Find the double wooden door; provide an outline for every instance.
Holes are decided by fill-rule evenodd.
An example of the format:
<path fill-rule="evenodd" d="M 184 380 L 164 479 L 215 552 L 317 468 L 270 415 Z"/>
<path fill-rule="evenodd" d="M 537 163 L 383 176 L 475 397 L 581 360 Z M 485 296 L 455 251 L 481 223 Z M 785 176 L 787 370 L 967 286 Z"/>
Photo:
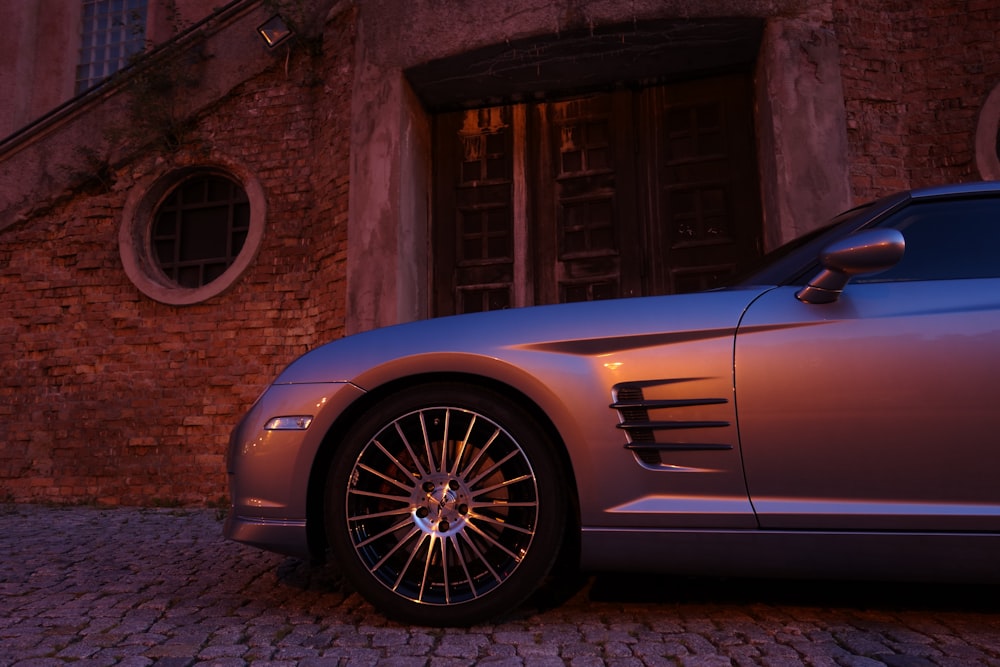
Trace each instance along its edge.
<path fill-rule="evenodd" d="M 732 75 L 699 81 L 591 95 L 568 100 L 492 107 L 442 114 L 435 118 L 435 196 L 433 221 L 434 311 L 439 315 L 539 304 L 694 291 L 716 285 L 760 252 L 761 224 L 749 75 Z"/>

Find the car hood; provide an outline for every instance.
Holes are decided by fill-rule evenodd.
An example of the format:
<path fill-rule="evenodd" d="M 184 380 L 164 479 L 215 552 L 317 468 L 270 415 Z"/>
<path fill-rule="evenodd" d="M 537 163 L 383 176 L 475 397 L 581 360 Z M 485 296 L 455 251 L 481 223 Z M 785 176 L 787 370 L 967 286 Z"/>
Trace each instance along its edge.
<path fill-rule="evenodd" d="M 409 373 L 425 370 L 450 371 L 475 370 L 475 360 L 517 364 L 519 355 L 541 353 L 592 356 L 670 343 L 697 332 L 715 331 L 719 335 L 733 334 L 744 311 L 758 296 L 772 288 L 756 286 L 690 294 L 532 307 L 438 318 L 382 328 L 336 340 L 303 355 L 287 367 L 274 384 L 351 382 L 364 389 L 392 378 L 378 370 L 389 364 L 396 368 L 390 375 L 408 374 L 404 360 L 423 360 L 428 363 L 409 365 Z"/>

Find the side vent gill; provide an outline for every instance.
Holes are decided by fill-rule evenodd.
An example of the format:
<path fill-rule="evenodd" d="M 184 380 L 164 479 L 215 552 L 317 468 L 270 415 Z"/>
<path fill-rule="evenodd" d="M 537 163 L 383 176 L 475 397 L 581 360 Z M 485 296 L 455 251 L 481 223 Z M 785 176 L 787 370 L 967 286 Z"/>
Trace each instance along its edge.
<path fill-rule="evenodd" d="M 682 383 L 686 380 L 681 379 L 617 384 L 612 389 L 613 402 L 609 407 L 618 412 L 620 423 L 616 426 L 627 433 L 628 442 L 624 447 L 633 451 L 644 464 L 656 466 L 662 463 L 661 452 L 732 450 L 732 444 L 707 442 L 689 442 L 687 438 L 670 437 L 669 433 L 683 430 L 724 428 L 730 425 L 729 420 L 686 420 L 669 418 L 684 408 L 716 405 L 729 403 L 727 398 L 690 398 L 650 399 L 645 396 L 647 388 Z M 657 412 L 656 419 L 650 418 L 650 412 Z"/>

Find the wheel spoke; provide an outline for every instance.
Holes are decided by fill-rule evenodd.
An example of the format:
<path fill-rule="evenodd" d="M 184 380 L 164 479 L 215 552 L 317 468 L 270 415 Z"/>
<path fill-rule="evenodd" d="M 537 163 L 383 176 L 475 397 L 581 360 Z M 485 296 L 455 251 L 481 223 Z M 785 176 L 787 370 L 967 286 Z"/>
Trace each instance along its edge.
<path fill-rule="evenodd" d="M 537 503 L 533 501 L 509 501 L 505 499 L 492 499 L 492 500 L 477 502 L 470 505 L 470 510 L 486 508 L 537 508 Z"/>
<path fill-rule="evenodd" d="M 400 570 L 392 590 L 398 590 L 418 553 L 421 549 L 425 541 L 433 538 L 426 534 L 419 533 L 419 529 L 416 529 L 406 536 L 407 541 L 411 536 L 417 535 L 416 545 L 410 551 L 405 563 Z M 422 586 L 421 588 L 421 594 L 418 594 L 415 599 L 422 602 Z M 399 546 L 402 546 L 402 541 Z"/>
<path fill-rule="evenodd" d="M 500 434 L 502 429 L 497 428 L 478 451 L 469 464 L 463 471 L 460 476 L 464 478 L 468 478 L 479 463 L 481 459 Z"/>
<path fill-rule="evenodd" d="M 459 442 L 456 454 L 449 474 L 454 475 L 458 475 L 457 471 L 460 465 L 473 430 L 476 424 L 477 419 L 477 415 L 472 415 L 470 419 L 468 427 L 463 439 Z"/>
<path fill-rule="evenodd" d="M 362 470 L 376 476 L 408 493 L 412 490 L 413 486 L 412 484 L 405 484 L 387 475 L 364 464 L 359 464 L 358 467 Z"/>
<path fill-rule="evenodd" d="M 440 442 L 440 449 L 441 453 L 439 470 L 442 472 L 446 471 L 448 467 L 448 458 L 449 438 L 451 414 L 450 408 L 445 410 L 443 433 Z"/>
<path fill-rule="evenodd" d="M 428 537 L 428 542 L 424 562 L 423 572 L 420 586 L 418 599 L 422 601 L 425 599 L 432 565 L 436 549 L 436 545 L 441 545 L 442 569 L 444 580 L 444 588 L 447 604 L 448 600 L 447 569 L 443 547 L 444 541 L 437 537 L 432 535 Z"/>
<path fill-rule="evenodd" d="M 469 486 L 473 487 L 482 480 L 490 475 L 515 456 L 519 454 L 521 450 L 514 450 L 509 453 L 499 461 L 495 463 L 480 474 L 474 479 L 469 482 Z"/>
<path fill-rule="evenodd" d="M 464 580 L 472 593 L 473 597 L 479 596 L 476 591 L 474 579 L 470 573 L 468 565 L 465 558 L 462 553 L 458 537 L 454 536 L 449 536 L 447 540 L 457 561 L 461 567 L 464 576 Z M 474 551 L 481 560 L 481 558 L 472 546 Z"/>
<path fill-rule="evenodd" d="M 423 438 L 424 446 L 427 457 L 427 463 L 430 473 L 438 472 L 433 451 L 431 440 L 428 434 L 425 416 L 425 412 L 419 412 L 419 421 Z"/>
<path fill-rule="evenodd" d="M 405 547 L 406 543 L 416 536 L 418 543 L 423 539 L 418 529 L 413 528 L 386 553 L 382 559 L 369 568 L 372 573 L 376 573 L 386 565 L 387 561 L 395 555 L 399 551 Z M 405 567 L 400 573 L 400 579 L 405 573 Z M 414 553 L 411 552 L 408 562 L 412 559 Z M 399 580 L 397 578 L 397 586 Z"/>
<path fill-rule="evenodd" d="M 408 439 L 403 431 L 399 419 L 394 424 L 395 429 L 400 437 L 420 476 L 425 476 L 429 473 L 421 464 L 419 459 L 413 450 Z"/>
<path fill-rule="evenodd" d="M 384 530 L 357 543 L 357 548 L 365 547 L 379 540 L 404 528 L 409 524 L 409 520 L 403 520 Z M 407 536 L 400 540 L 398 545 L 391 550 L 387 556 L 395 552 L 402 543 L 411 535 L 418 531 L 412 527 Z M 358 520 L 367 518 L 369 517 L 358 517 L 351 520 Z"/>
<path fill-rule="evenodd" d="M 520 526 L 516 524 L 510 523 L 496 517 L 492 517 L 488 515 L 477 513 L 469 516 L 470 523 L 477 521 L 490 524 L 506 530 L 513 530 L 528 535 L 532 535 L 535 531 L 529 528 Z"/>
<path fill-rule="evenodd" d="M 493 567 L 488 560 L 478 548 L 469 536 L 468 534 L 462 532 L 461 537 L 465 542 L 466 546 L 474 553 L 476 560 L 490 573 L 495 583 L 500 583 L 503 578 Z M 463 560 L 463 567 L 465 563 Z"/>
<path fill-rule="evenodd" d="M 489 535 L 474 523 L 469 523 L 469 528 L 492 545 L 506 554 L 516 561 L 520 561 L 522 555 L 516 554 L 510 550 L 503 544 Z"/>
<path fill-rule="evenodd" d="M 505 480 L 493 486 L 482 489 L 479 489 L 474 492 L 474 496 L 478 497 L 495 491 L 499 489 L 507 488 L 513 485 L 521 482 L 530 481 L 534 479 L 531 475 L 526 474 L 519 477 L 508 480 Z"/>
<path fill-rule="evenodd" d="M 361 490 L 357 489 L 352 489 L 348 492 L 354 496 L 361 496 L 369 498 L 374 498 L 407 504 L 409 502 L 407 497 Z"/>
<path fill-rule="evenodd" d="M 392 517 L 396 516 L 407 515 L 407 520 L 412 510 L 408 507 L 403 507 L 397 509 L 378 512 L 373 512 L 365 514 L 354 515 L 347 517 L 349 522 L 357 522 L 380 518 Z"/>
<path fill-rule="evenodd" d="M 377 440 L 373 440 L 373 442 L 376 446 L 408 480 L 412 480 L 413 476 L 413 471 L 409 469 L 405 466 Z M 413 487 L 408 487 L 407 491 Z"/>
<path fill-rule="evenodd" d="M 448 546 L 447 538 L 440 538 L 437 542 L 440 546 L 440 554 L 442 573 L 443 592 L 445 597 L 445 604 L 451 604 L 451 592 L 450 571 L 447 544 Z"/>

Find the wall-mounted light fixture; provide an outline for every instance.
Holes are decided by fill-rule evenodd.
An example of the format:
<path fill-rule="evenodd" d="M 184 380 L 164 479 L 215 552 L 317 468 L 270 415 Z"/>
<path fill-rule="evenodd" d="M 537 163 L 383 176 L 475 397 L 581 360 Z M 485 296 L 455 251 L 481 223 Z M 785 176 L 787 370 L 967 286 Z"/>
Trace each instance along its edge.
<path fill-rule="evenodd" d="M 294 33 L 286 24 L 280 15 L 275 15 L 256 29 L 258 33 L 269 48 L 274 48 L 291 37 Z"/>

